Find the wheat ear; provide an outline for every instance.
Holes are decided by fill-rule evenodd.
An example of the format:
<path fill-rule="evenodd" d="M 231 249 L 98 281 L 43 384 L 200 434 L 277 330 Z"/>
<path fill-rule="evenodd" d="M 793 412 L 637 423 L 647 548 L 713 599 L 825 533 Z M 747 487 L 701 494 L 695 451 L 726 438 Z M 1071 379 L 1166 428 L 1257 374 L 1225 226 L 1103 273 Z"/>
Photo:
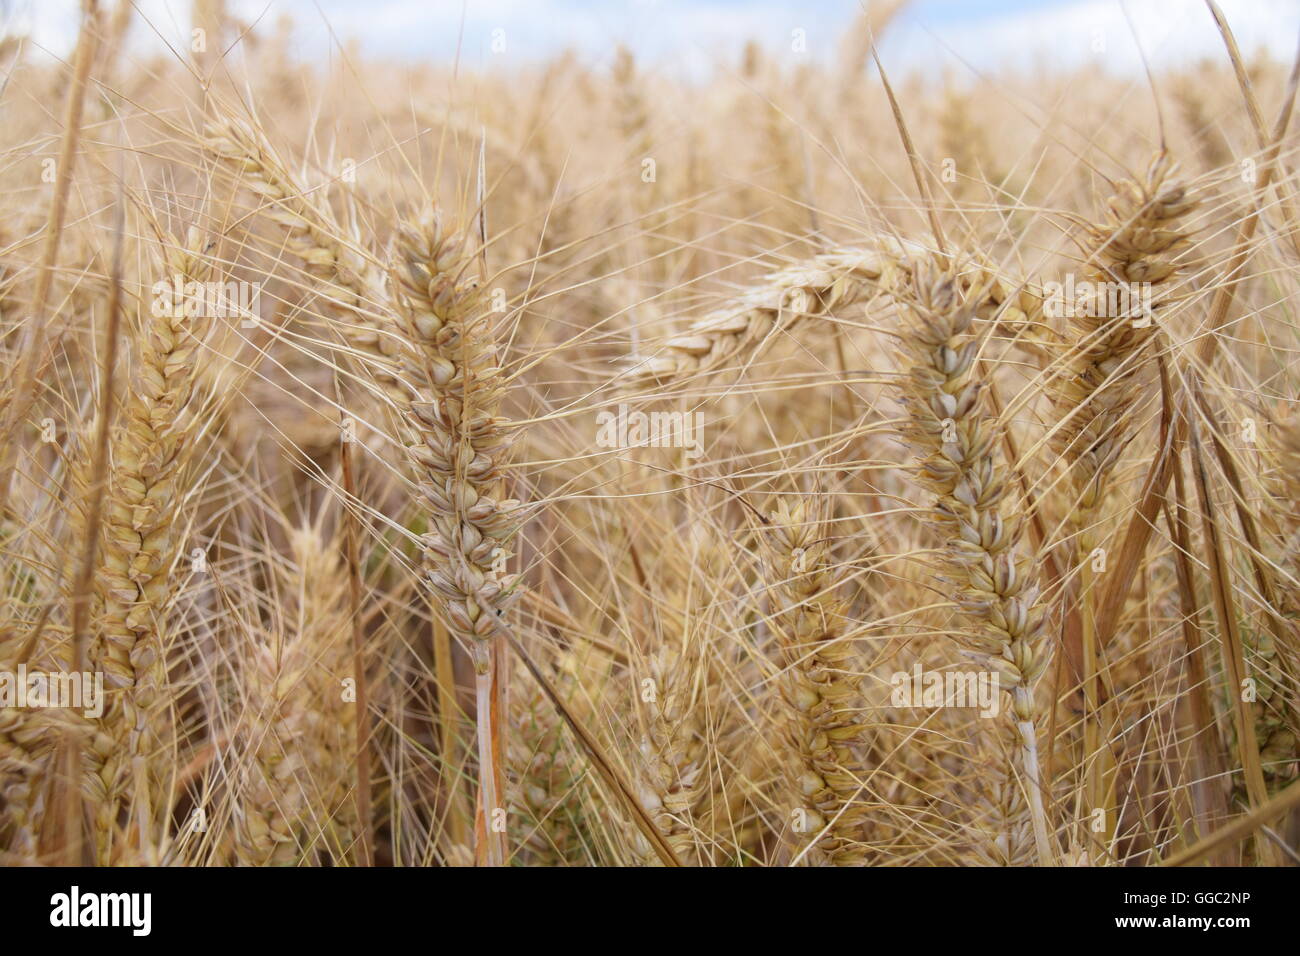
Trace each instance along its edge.
<path fill-rule="evenodd" d="M 726 307 L 704 315 L 679 334 L 668 338 L 652 355 L 627 357 L 625 375 L 632 384 L 651 383 L 665 384 L 694 375 L 751 361 L 765 345 L 809 320 L 824 319 L 876 295 L 904 295 L 910 262 L 935 259 L 936 254 L 919 243 L 880 236 L 863 248 L 833 250 L 773 272 Z M 1016 334 L 1022 345 L 1036 349 L 1035 339 L 1025 337 L 1031 326 L 1042 318 L 1043 302 L 1041 290 L 998 273 L 989 262 L 977 262 L 961 276 L 963 289 L 980 289 L 979 318 L 997 320 L 998 324 Z"/>
<path fill-rule="evenodd" d="M 692 674 L 699 656 L 686 647 L 685 640 L 657 649 L 647 660 L 647 671 L 657 691 L 646 730 L 639 747 L 641 770 L 638 797 L 653 822 L 679 860 L 685 865 L 698 865 L 695 814 L 701 801 L 707 758 L 696 705 L 692 698 Z M 642 865 L 659 865 L 659 857 L 644 836 L 638 833 L 633 838 Z"/>
<path fill-rule="evenodd" d="M 511 802 L 519 820 L 519 844 L 532 850 L 532 865 L 565 865 L 584 836 L 581 817 L 587 806 L 583 760 L 572 744 L 555 709 L 542 690 L 534 685 L 522 663 L 516 663 L 517 682 L 530 689 L 514 699 L 512 726 L 518 731 L 512 735 L 509 753 L 512 789 Z M 557 666 L 556 689 L 570 697 L 575 710 L 583 709 L 587 694 L 580 682 L 578 653 L 568 650 Z"/>
<path fill-rule="evenodd" d="M 825 317 L 856 302 L 880 284 L 888 285 L 888 276 L 898 257 L 885 250 L 868 249 L 831 252 L 773 273 L 731 305 L 704 316 L 683 333 L 670 338 L 652 355 L 627 359 L 630 380 L 664 382 L 722 368 L 727 362 L 743 362 L 762 346 L 809 318 Z"/>
<path fill-rule="evenodd" d="M 168 241 L 161 260 L 167 289 L 141 309 L 141 333 L 137 372 L 123 404 L 119 428 L 112 441 L 103 520 L 102 562 L 94 582 L 99 613 L 98 628 L 90 647 L 90 661 L 105 674 L 106 686 L 119 689 L 104 716 L 105 734 L 97 735 L 86 765 L 87 790 L 97 807 L 96 834 L 98 853 L 107 852 L 124 790 L 131 790 L 140 814 L 137 825 L 142 832 L 152 819 L 147 765 L 163 742 L 157 718 L 167 701 L 164 639 L 174 590 L 168 574 L 179 548 L 180 513 L 186 489 L 183 471 L 194 421 L 187 408 L 192 392 L 198 339 L 192 332 L 184 298 L 175 296 L 176 283 L 204 282 L 209 274 L 202 234 L 191 228 L 183 242 Z"/>
<path fill-rule="evenodd" d="M 1289 675 L 1300 671 L 1296 657 L 1300 650 L 1300 564 L 1300 504 L 1295 493 L 1300 469 L 1300 415 L 1279 424 L 1273 450 L 1277 463 L 1279 497 L 1272 516 L 1282 548 L 1282 574 L 1277 576 L 1277 599 L 1289 634 L 1279 634 L 1277 642 L 1264 628 L 1253 636 L 1253 648 L 1257 656 L 1254 670 L 1260 675 L 1255 738 L 1260 741 L 1260 758 L 1270 782 L 1276 784 L 1294 778 L 1300 768 L 1296 758 L 1300 751 L 1294 719 L 1295 709 L 1288 701 Z"/>
<path fill-rule="evenodd" d="M 56 761 L 60 745 L 70 739 L 77 746 L 85 746 L 94 732 L 93 723 L 76 710 L 40 707 L 2 707 L 0 711 L 0 799 L 5 809 L 0 824 L 0 866 L 9 861 L 3 852 L 6 848 L 12 861 L 27 864 L 38 864 L 38 842 L 42 816 L 47 806 L 46 793 Z M 6 653 L 18 643 L 0 633 L 0 673 L 16 674 L 18 662 Z"/>
<path fill-rule="evenodd" d="M 913 264 L 910 295 L 901 313 L 900 352 L 902 400 L 908 415 L 901 431 L 918 459 L 913 473 L 937 498 L 928 516 L 944 542 L 947 570 L 959 588 L 955 603 L 979 626 L 953 635 L 968 652 L 997 672 L 1001 688 L 1011 694 L 1039 861 L 1046 866 L 1051 863 L 1038 762 L 1033 686 L 1047 664 L 1048 648 L 1044 639 L 1044 609 L 1037 604 L 1037 591 L 1019 553 L 1023 527 L 1009 513 L 1007 472 L 998 455 L 999 428 L 984 410 L 984 392 L 972 374 L 980 343 L 971 332 L 977 306 L 961 297 L 959 277 L 926 261 Z"/>
<path fill-rule="evenodd" d="M 1106 477 L 1127 441 L 1133 403 L 1138 393 L 1142 351 L 1156 334 L 1156 313 L 1167 301 L 1167 289 L 1179 270 L 1175 255 L 1188 245 L 1187 233 L 1178 221 L 1197 205 L 1182 184 L 1169 181 L 1176 169 L 1162 152 L 1153 159 L 1142 182 L 1124 182 L 1111 200 L 1102 222 L 1089 227 L 1088 279 L 1099 285 L 1150 283 L 1152 294 L 1148 308 L 1139 308 L 1130 299 L 1122 314 L 1111 316 L 1107 295 L 1094 292 L 1066 305 L 1072 310 L 1071 337 L 1077 344 L 1063 360 L 1064 372 L 1053 381 L 1052 396 L 1059 409 L 1067 414 L 1053 434 L 1054 448 L 1067 464 L 1077 496 L 1076 509 L 1082 521 L 1098 504 Z"/>
<path fill-rule="evenodd" d="M 354 810 L 348 798 L 350 778 L 346 771 L 354 737 L 355 707 L 343 700 L 343 676 L 352 674 L 347 616 L 341 602 L 347 591 L 347 578 L 336 551 L 327 547 L 315 529 L 294 529 L 290 539 L 291 567 L 282 571 L 285 601 L 281 622 L 251 648 L 244 680 L 250 719 L 246 734 L 248 767 L 237 796 L 235 850 L 239 864 L 257 866 L 294 864 L 317 836 L 321 826 L 313 820 L 322 810 L 343 833 L 336 842 L 345 847 L 352 843 Z"/>
<path fill-rule="evenodd" d="M 403 408 L 411 434 L 406 451 L 416 471 L 429 529 L 421 541 L 425 577 L 442 610 L 450 632 L 470 647 L 477 676 L 480 753 L 480 821 L 500 808 L 497 729 L 496 664 L 504 644 L 504 614 L 513 597 L 514 578 L 505 571 L 518 503 L 503 496 L 504 474 L 510 436 L 499 413 L 505 384 L 478 282 L 466 274 L 471 262 L 460 237 L 449 234 L 436 211 L 430 209 L 414 222 L 399 226 L 393 271 L 394 296 L 408 343 L 401 370 L 410 395 Z M 504 863 L 504 840 L 497 831 L 486 834 L 486 862 Z"/>
<path fill-rule="evenodd" d="M 861 798 L 866 771 L 864 760 L 869 746 L 863 721 L 864 705 L 854 673 L 854 647 L 846 638 L 847 620 L 844 603 L 836 594 L 838 580 L 830 561 L 826 524 L 817 505 L 801 498 L 792 502 L 782 498 L 770 515 L 765 539 L 772 598 L 772 624 L 782 650 L 781 698 L 788 714 L 786 738 L 794 759 L 792 778 L 802 830 L 814 837 L 810 860 L 841 866 L 864 865 L 869 861 L 866 844 L 866 809 Z"/>
<path fill-rule="evenodd" d="M 260 130 L 235 117 L 226 115 L 213 120 L 206 131 L 205 146 L 209 151 L 232 166 L 239 175 L 239 180 L 266 204 L 262 212 L 283 229 L 286 249 L 301 260 L 308 275 L 327 284 L 332 309 L 341 320 L 335 324 L 349 346 L 366 358 L 365 365 L 378 386 L 397 403 L 405 397 L 396 373 L 400 343 L 383 314 L 373 311 L 373 305 L 383 301 L 376 275 L 355 237 L 349 242 L 331 210 L 298 177 L 284 166 Z"/>

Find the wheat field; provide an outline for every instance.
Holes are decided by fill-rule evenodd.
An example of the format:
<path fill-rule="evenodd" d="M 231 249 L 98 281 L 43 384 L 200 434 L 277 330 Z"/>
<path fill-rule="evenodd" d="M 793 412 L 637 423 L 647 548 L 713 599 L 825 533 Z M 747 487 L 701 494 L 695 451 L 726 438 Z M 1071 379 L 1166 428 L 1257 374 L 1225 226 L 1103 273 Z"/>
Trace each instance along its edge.
<path fill-rule="evenodd" d="M 158 29 L 129 0 L 90 2 L 66 56 L 46 56 L 19 32 L 0 40 L 0 861 L 7 865 L 332 866 L 1279 866 L 1300 863 L 1300 319 L 1300 138 L 1292 114 L 1300 65 L 1241 48 L 1213 3 L 1190 8 L 1219 32 L 1215 57 L 1128 74 L 1094 66 L 918 73 L 873 56 L 910 5 L 871 0 L 826 57 L 799 57 L 753 42 L 703 78 L 684 77 L 622 47 L 480 71 L 460 62 L 406 63 L 372 56 L 340 36 L 327 60 L 297 58 L 288 17 L 241 20 L 216 0 L 173 5 L 191 47 L 127 43 Z"/>

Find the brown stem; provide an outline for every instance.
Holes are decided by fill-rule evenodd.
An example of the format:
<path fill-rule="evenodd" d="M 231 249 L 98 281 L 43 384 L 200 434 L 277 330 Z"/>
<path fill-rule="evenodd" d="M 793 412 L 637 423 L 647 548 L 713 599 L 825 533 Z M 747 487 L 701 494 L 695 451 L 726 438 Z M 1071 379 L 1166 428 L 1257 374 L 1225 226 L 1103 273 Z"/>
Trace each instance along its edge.
<path fill-rule="evenodd" d="M 344 546 L 349 579 L 349 593 L 355 691 L 356 723 L 355 729 L 356 775 L 355 799 L 359 833 L 359 854 L 362 866 L 374 866 L 373 854 L 370 733 L 367 683 L 364 656 L 364 627 L 361 614 L 362 588 L 358 547 L 357 519 L 351 505 L 357 501 L 350 441 L 341 442 L 340 459 L 343 486 L 346 498 L 344 505 Z"/>

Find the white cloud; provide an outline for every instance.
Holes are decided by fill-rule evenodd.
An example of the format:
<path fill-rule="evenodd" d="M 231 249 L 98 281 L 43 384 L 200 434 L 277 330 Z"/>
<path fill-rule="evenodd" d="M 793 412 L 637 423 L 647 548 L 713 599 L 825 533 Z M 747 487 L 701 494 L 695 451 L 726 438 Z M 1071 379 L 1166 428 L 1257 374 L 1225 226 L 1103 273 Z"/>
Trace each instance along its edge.
<path fill-rule="evenodd" d="M 1065 69 L 1094 61 L 1110 70 L 1135 72 L 1141 69 L 1141 57 L 1135 35 L 1152 66 L 1188 65 L 1205 56 L 1224 57 L 1223 43 L 1203 0 L 1130 0 L 1123 6 L 1116 0 L 1074 0 L 1011 13 L 992 15 L 959 23 L 926 23 L 929 34 L 914 19 L 895 38 L 894 57 L 909 64 L 936 60 L 956 65 L 955 56 L 984 72 L 1007 66 L 1026 70 L 1040 64 Z M 1248 54 L 1263 45 L 1276 57 L 1289 61 L 1294 54 L 1300 23 L 1300 6 L 1292 0 L 1223 0 L 1221 5 L 1243 51 Z"/>

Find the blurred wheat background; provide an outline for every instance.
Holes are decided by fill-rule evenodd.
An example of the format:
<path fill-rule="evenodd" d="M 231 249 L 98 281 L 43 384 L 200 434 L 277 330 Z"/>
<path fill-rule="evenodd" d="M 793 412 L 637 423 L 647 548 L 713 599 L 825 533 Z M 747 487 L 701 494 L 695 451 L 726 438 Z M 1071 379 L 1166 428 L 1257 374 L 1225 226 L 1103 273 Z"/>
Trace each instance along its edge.
<path fill-rule="evenodd" d="M 7 864 L 527 866 L 1287 865 L 1299 862 L 1300 415 L 1296 64 L 1265 49 L 1240 48 L 1214 5 L 1187 4 L 1218 44 L 1193 60 L 1111 71 L 1104 55 L 1069 64 L 892 66 L 884 41 L 913 11 L 901 0 L 864 2 L 833 45 L 747 43 L 696 76 L 614 43 L 603 57 L 562 50 L 502 67 L 379 56 L 341 36 L 317 59 L 298 55 L 290 16 L 238 17 L 217 0 L 172 5 L 185 42 L 132 46 L 127 38 L 176 33 L 130 3 L 102 0 L 68 16 L 69 49 L 53 55 L 16 29 L 0 41 L 0 670 L 102 674 L 105 708 L 0 708 L 0 860 Z M 997 714 L 965 698 L 908 699 L 898 674 L 988 678 Z M 1109 286 L 1142 290 L 1140 317 L 1102 309 Z"/>

